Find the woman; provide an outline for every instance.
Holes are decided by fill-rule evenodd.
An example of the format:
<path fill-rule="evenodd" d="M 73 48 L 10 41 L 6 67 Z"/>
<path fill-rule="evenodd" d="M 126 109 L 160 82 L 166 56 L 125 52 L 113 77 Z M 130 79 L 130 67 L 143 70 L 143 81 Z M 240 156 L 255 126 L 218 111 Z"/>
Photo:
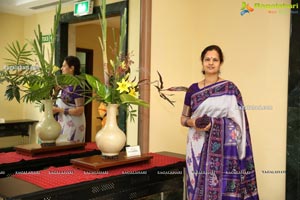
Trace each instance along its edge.
<path fill-rule="evenodd" d="M 181 118 L 181 124 L 189 128 L 187 143 L 186 164 L 187 162 L 187 191 L 189 200 L 202 200 L 206 199 L 231 200 L 255 200 L 259 199 L 258 195 L 251 143 L 247 118 L 242 99 L 241 94 L 236 86 L 231 82 L 220 77 L 220 68 L 223 62 L 223 54 L 221 49 L 217 45 L 212 45 L 205 48 L 201 55 L 201 59 L 203 67 L 202 72 L 204 75 L 204 79 L 197 83 L 192 84 L 186 93 L 183 111 Z"/>
<path fill-rule="evenodd" d="M 61 134 L 55 142 L 66 142 L 70 141 L 83 142 L 85 141 L 85 134 L 86 124 L 84 112 L 84 97 L 80 95 L 84 91 L 79 87 L 68 86 L 63 88 L 59 92 L 55 107 L 53 107 L 53 113 L 57 115 L 57 119 L 60 124 L 62 128 Z M 80 62 L 78 58 L 74 56 L 67 56 L 65 59 L 61 68 L 62 74 L 76 75 L 80 75 Z"/>

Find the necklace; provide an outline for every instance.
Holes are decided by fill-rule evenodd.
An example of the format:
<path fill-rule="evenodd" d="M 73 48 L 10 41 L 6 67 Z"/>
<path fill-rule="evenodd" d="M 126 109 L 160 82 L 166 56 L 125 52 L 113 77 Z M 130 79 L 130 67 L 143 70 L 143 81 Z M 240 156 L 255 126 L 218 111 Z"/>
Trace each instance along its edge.
<path fill-rule="evenodd" d="M 203 82 L 205 88 L 206 85 L 206 80 L 205 78 Z M 217 83 L 219 80 L 219 76 L 216 81 L 214 83 L 210 83 L 212 84 Z"/>

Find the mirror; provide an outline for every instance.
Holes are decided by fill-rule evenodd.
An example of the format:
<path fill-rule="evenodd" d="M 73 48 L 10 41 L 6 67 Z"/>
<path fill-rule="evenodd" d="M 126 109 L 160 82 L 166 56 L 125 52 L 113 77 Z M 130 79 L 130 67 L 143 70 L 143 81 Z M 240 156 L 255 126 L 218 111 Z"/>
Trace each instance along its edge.
<path fill-rule="evenodd" d="M 87 51 L 92 53 L 91 57 L 95 58 L 93 63 L 85 66 L 86 73 L 96 75 L 101 79 L 103 78 L 102 61 L 102 55 L 98 38 L 101 34 L 100 21 L 99 23 L 100 7 L 93 7 L 93 14 L 79 17 L 74 16 L 72 12 L 62 14 L 61 17 L 57 35 L 55 58 L 55 64 L 59 67 L 67 55 L 85 55 Z M 94 138 L 96 133 L 101 127 L 101 120 L 97 118 L 98 112 L 97 113 L 98 104 L 96 101 L 85 106 L 86 124 L 86 142 L 90 142 Z M 106 9 L 106 15 L 108 23 L 108 35 L 111 30 L 110 26 L 115 28 L 115 34 L 118 35 L 120 29 L 121 19 L 125 8 L 128 8 L 128 1 L 116 2 L 118 3 L 107 4 Z M 126 134 L 126 113 L 119 113 L 119 126 Z M 92 39 L 89 45 L 84 44 L 86 41 Z M 127 42 L 126 40 L 125 53 L 127 50 Z M 110 45 L 108 40 L 107 47 L 114 45 Z M 108 54 L 108 60 L 110 57 L 109 52 Z M 78 57 L 87 58 L 84 56 L 80 56 Z M 86 63 L 87 59 L 82 62 Z M 110 41 L 113 41 L 112 36 Z"/>

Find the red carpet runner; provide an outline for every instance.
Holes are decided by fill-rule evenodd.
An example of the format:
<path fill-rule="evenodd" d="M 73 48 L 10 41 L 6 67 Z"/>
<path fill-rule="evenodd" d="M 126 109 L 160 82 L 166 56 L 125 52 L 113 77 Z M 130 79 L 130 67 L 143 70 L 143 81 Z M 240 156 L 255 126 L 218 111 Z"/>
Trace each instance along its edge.
<path fill-rule="evenodd" d="M 29 173 L 31 172 L 26 172 L 14 175 L 13 177 L 21 179 L 41 187 L 47 189 L 74 184 L 87 181 L 125 174 L 144 174 L 143 170 L 152 169 L 150 168 L 166 166 L 180 162 L 184 162 L 186 160 L 169 156 L 165 156 L 153 153 L 149 153 L 154 157 L 148 162 L 143 162 L 138 164 L 128 165 L 122 167 L 118 167 L 110 169 L 101 171 L 94 172 L 90 172 L 77 169 L 72 166 L 57 167 L 51 167 L 45 170 Z M 160 173 L 165 173 L 164 171 Z"/>

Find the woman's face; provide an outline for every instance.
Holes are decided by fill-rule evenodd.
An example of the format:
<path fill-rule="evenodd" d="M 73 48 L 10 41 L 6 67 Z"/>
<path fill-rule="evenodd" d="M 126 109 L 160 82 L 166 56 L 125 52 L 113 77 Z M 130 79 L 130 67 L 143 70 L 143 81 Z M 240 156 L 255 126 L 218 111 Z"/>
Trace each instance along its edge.
<path fill-rule="evenodd" d="M 66 61 L 64 61 L 61 68 L 62 72 L 62 74 L 69 74 L 73 75 L 74 73 L 74 68 L 72 65 L 70 68 Z"/>
<path fill-rule="evenodd" d="M 205 72 L 205 74 L 214 74 L 219 73 L 221 65 L 221 64 L 218 52 L 214 50 L 210 50 L 212 51 L 207 51 L 202 62 L 203 68 Z"/>

